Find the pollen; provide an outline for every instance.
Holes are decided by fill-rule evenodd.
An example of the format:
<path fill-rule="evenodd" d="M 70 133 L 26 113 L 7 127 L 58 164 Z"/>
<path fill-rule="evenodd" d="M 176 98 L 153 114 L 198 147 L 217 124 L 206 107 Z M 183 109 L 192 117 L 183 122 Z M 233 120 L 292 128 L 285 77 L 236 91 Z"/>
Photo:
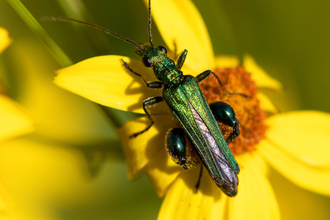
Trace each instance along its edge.
<path fill-rule="evenodd" d="M 239 122 L 240 131 L 240 135 L 237 137 L 228 145 L 233 155 L 238 155 L 245 152 L 256 150 L 256 145 L 264 138 L 267 127 L 265 124 L 266 114 L 260 107 L 259 101 L 256 96 L 258 89 L 257 85 L 251 78 L 249 73 L 245 71 L 244 67 L 240 66 L 234 68 L 220 68 L 213 70 L 229 93 L 238 93 L 247 95 L 248 97 L 237 94 L 233 95 L 227 94 L 222 90 L 214 76 L 210 76 L 199 84 L 208 103 L 219 101 L 225 102 L 232 106 Z M 232 128 L 219 122 L 219 127 L 226 140 Z"/>

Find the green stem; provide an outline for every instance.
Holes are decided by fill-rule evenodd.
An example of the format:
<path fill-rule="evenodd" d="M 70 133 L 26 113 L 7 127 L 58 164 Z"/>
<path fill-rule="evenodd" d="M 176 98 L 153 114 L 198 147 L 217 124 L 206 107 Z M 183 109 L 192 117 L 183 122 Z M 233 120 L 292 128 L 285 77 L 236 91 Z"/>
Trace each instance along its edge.
<path fill-rule="evenodd" d="M 42 27 L 38 21 L 35 18 L 28 10 L 23 4 L 20 0 L 7 0 L 7 1 L 13 8 L 28 26 L 36 35 L 46 46 L 51 52 L 56 59 L 60 64 L 63 67 L 65 67 L 73 64 L 71 60 L 49 35 Z M 123 120 L 121 116 L 103 106 L 99 106 L 102 108 L 100 108 L 104 113 L 107 117 L 111 121 L 117 126 L 117 128 L 121 126 L 123 124 Z"/>
<path fill-rule="evenodd" d="M 28 10 L 23 4 L 20 0 L 7 0 L 7 1 L 13 8 L 23 20 L 36 35 L 46 46 L 51 52 L 53 55 L 63 67 L 67 66 L 72 65 L 72 61 L 70 59 L 48 34 L 42 27 L 40 24 Z"/>

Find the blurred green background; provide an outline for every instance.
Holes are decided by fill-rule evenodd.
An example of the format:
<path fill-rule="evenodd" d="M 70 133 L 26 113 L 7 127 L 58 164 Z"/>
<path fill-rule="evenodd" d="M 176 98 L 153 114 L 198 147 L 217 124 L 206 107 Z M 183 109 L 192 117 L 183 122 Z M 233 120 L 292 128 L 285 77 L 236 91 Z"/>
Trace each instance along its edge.
<path fill-rule="evenodd" d="M 315 1 L 281 0 L 259 1 L 247 0 L 233 1 L 215 0 L 193 0 L 203 17 L 209 32 L 216 55 L 237 55 L 241 57 L 247 53 L 252 55 L 260 66 L 270 75 L 282 82 L 284 86 L 284 91 L 275 94 L 269 90 L 269 95 L 275 98 L 277 106 L 283 111 L 311 109 L 330 112 L 329 96 L 330 92 L 330 77 L 328 66 L 330 55 L 330 2 L 325 0 Z M 110 176 L 109 185 L 111 192 L 106 200 L 98 207 L 87 205 L 59 211 L 62 215 L 58 219 L 155 219 L 157 215 L 162 200 L 157 197 L 146 177 L 132 183 L 127 180 L 124 160 L 119 147 L 116 152 L 107 158 L 106 162 L 102 162 L 100 174 L 94 178 Z M 137 58 L 133 46 L 93 29 L 83 28 L 83 32 L 77 31 L 72 24 L 57 22 L 41 22 L 42 25 L 71 59 L 74 63 L 97 55 L 116 54 Z M 97 24 L 137 42 L 147 42 L 147 11 L 143 1 L 131 0 L 84 0 L 88 22 Z M 20 89 L 19 74 L 14 71 L 20 64 L 12 61 L 14 50 L 19 50 L 18 42 L 28 42 L 33 46 L 30 52 L 40 51 L 43 55 L 43 59 L 35 60 L 35 64 L 52 62 L 51 66 L 55 70 L 61 67 L 6 1 L 0 1 L 0 26 L 5 27 L 10 33 L 13 43 L 1 56 L 2 65 L 9 73 L 4 79 L 14 99 Z M 36 18 L 51 16 L 72 17 L 64 12 L 60 5 L 60 1 L 52 0 L 23 0 L 24 4 Z M 115 126 L 107 123 L 98 117 L 95 127 L 95 133 L 101 133 L 103 144 L 114 143 L 119 146 L 114 130 Z M 164 44 L 155 26 L 153 26 L 153 35 L 155 44 Z M 311 201 L 318 196 L 311 193 L 303 191 L 309 195 Z M 54 75 L 52 71 L 48 73 L 51 80 Z M 328 198 L 322 197 L 321 200 L 328 202 Z M 86 33 L 89 37 L 84 37 L 82 33 Z M 60 140 L 66 143 L 71 142 L 66 140 Z M 74 144 L 80 148 L 82 144 Z M 88 144 L 92 145 L 92 139 Z"/>
<path fill-rule="evenodd" d="M 203 17 L 211 37 L 215 54 L 243 55 L 248 52 L 255 58 L 258 64 L 266 70 L 269 74 L 282 82 L 286 90 L 286 95 L 292 97 L 291 109 L 313 109 L 330 112 L 330 105 L 325 99 L 330 93 L 328 67 L 328 62 L 330 51 L 329 41 L 330 37 L 330 15 L 328 11 L 330 7 L 330 1 L 299 1 L 295 0 L 287 1 L 253 1 L 249 0 L 237 1 L 203 0 L 193 0 Z M 146 22 L 147 16 L 146 9 L 142 1 L 130 0 L 118 1 L 110 0 L 106 1 L 98 0 L 93 1 L 85 0 L 84 4 L 89 13 L 94 18 L 88 20 L 138 42 L 147 42 Z M 101 36 L 104 41 L 94 43 L 103 45 L 103 51 L 91 47 L 90 42 L 72 28 L 71 24 L 48 22 L 42 22 L 43 26 L 68 55 L 75 62 L 100 54 L 118 54 L 138 58 L 134 51 L 134 47 L 112 37 L 99 33 L 95 30 L 86 30 L 93 35 L 97 35 L 96 39 Z M 13 38 L 24 38 L 35 39 L 29 30 L 8 5 L 5 1 L 1 1 L 1 25 L 9 30 Z M 22 1 L 37 19 L 46 16 L 59 16 L 68 17 L 61 8 L 57 0 L 50 1 L 27 0 Z M 162 44 L 162 39 L 154 27 L 153 34 L 155 42 Z"/>

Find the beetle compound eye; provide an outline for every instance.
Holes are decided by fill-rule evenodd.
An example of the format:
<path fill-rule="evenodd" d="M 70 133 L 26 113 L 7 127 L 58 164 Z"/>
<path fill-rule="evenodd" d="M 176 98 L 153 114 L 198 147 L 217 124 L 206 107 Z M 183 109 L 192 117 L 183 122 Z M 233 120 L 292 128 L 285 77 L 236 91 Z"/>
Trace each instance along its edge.
<path fill-rule="evenodd" d="M 163 46 L 158 46 L 158 48 L 166 54 L 167 54 L 167 49 Z"/>
<path fill-rule="evenodd" d="M 146 56 L 145 55 L 142 59 L 143 64 L 147 67 L 151 67 L 152 63 L 150 59 Z"/>

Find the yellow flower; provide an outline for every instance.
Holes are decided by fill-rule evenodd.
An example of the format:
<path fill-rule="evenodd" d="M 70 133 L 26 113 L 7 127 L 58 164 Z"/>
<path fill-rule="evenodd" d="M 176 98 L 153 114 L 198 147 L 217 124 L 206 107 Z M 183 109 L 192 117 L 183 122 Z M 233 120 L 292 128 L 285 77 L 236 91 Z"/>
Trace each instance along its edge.
<path fill-rule="evenodd" d="M 0 119 L 1 123 L 0 130 L 0 141 L 4 141 L 17 136 L 31 132 L 33 129 L 33 123 L 32 119 L 21 106 L 11 99 L 5 95 L 0 93 Z M 0 27 L 0 53 L 11 44 L 11 40 L 8 34 L 8 31 Z"/>
<path fill-rule="evenodd" d="M 9 140 L 13 138 L 34 131 L 34 123 L 32 119 L 20 105 L 5 95 L 0 92 L 0 119 L 1 123 L 0 130 L 0 139 L 1 147 Z M 10 197 L 7 192 L 1 181 L 0 188 L 0 213 L 6 213 L 10 205 Z M 9 46 L 12 41 L 7 30 L 1 27 L 0 28 L 0 54 Z M 5 91 L 0 91 L 1 92 Z"/>
<path fill-rule="evenodd" d="M 0 220 L 18 219 L 31 220 L 65 219 L 69 215 L 79 219 L 85 219 L 86 215 L 93 216 L 89 219 L 96 219 L 100 216 L 109 215 L 108 206 L 115 191 L 109 188 L 118 167 L 109 166 L 109 164 L 103 166 L 107 158 L 108 154 L 102 144 L 110 145 L 111 137 L 115 138 L 108 125 L 89 101 L 61 89 L 52 83 L 54 68 L 59 68 L 50 55 L 41 49 L 39 43 L 17 37 L 6 55 L 9 61 L 6 69 L 16 81 L 18 88 L 16 92 L 15 101 L 3 95 L 0 95 L 0 185 Z M 7 42 L 1 37 L 9 34 L 0 28 L 0 43 Z M 23 109 L 27 109 L 29 116 Z M 96 212 L 93 206 L 98 207 Z M 15 64 L 14 68 L 9 64 Z"/>
<path fill-rule="evenodd" d="M 150 121 L 145 117 L 127 122 L 119 131 L 122 138 L 128 165 L 128 175 L 130 179 L 135 179 L 145 172 L 160 197 L 166 195 L 159 214 L 159 219 L 221 219 L 225 217 L 229 219 L 280 219 L 280 212 L 276 198 L 268 177 L 270 166 L 276 170 L 285 177 L 297 185 L 311 191 L 329 196 L 330 173 L 328 155 L 329 151 L 328 144 L 330 140 L 330 115 L 314 111 L 306 111 L 277 114 L 277 110 L 269 99 L 261 92 L 253 93 L 256 89 L 251 88 L 246 91 L 253 98 L 251 108 L 245 106 L 245 102 L 250 102 L 249 98 L 230 96 L 227 101 L 231 104 L 236 103 L 235 110 L 239 118 L 241 129 L 253 133 L 255 128 L 261 130 L 250 139 L 244 135 L 251 135 L 243 132 L 230 146 L 241 168 L 239 176 L 239 192 L 235 198 L 227 198 L 212 181 L 209 175 L 204 173 L 197 194 L 194 189 L 198 178 L 199 169 L 184 171 L 172 161 L 165 149 L 164 137 L 168 129 L 174 127 L 177 123 L 168 115 L 152 115 L 156 123 L 148 131 L 134 138 L 129 139 L 130 135 L 146 128 Z M 188 55 L 182 72 L 195 76 L 205 70 L 210 69 L 220 74 L 230 72 L 225 77 L 233 77 L 231 81 L 224 84 L 230 92 L 239 92 L 244 93 L 243 86 L 265 88 L 276 90 L 281 88 L 280 83 L 270 77 L 247 55 L 244 59 L 243 67 L 233 68 L 238 65 L 238 60 L 234 58 L 222 57 L 214 57 L 210 40 L 204 24 L 197 10 L 190 1 L 185 0 L 152 1 L 152 9 L 155 21 L 169 49 L 173 51 L 175 42 L 178 51 L 188 49 Z M 147 71 L 140 61 L 121 56 L 103 56 L 92 58 L 58 71 L 58 75 L 55 79 L 55 83 L 59 86 L 103 105 L 131 112 L 143 113 L 142 101 L 148 97 L 159 96 L 161 91 L 148 89 L 139 78 L 127 71 L 122 65 L 121 58 L 130 64 L 131 68 L 145 76 Z M 162 102 L 153 112 L 163 113 L 165 107 Z M 248 76 L 247 72 L 251 73 L 252 80 L 237 80 L 238 75 L 244 77 Z M 254 124 L 254 120 L 248 120 L 250 116 L 259 119 L 260 124 Z M 202 87 L 207 94 L 206 86 L 213 86 L 207 81 Z M 236 71 L 244 75 L 232 74 Z M 265 118 L 265 111 L 269 117 Z M 150 77 L 150 81 L 156 79 Z"/>
<path fill-rule="evenodd" d="M 0 28 L 0 54 L 9 46 L 12 40 L 11 39 L 9 36 L 9 34 L 7 30 L 1 27 Z"/>

